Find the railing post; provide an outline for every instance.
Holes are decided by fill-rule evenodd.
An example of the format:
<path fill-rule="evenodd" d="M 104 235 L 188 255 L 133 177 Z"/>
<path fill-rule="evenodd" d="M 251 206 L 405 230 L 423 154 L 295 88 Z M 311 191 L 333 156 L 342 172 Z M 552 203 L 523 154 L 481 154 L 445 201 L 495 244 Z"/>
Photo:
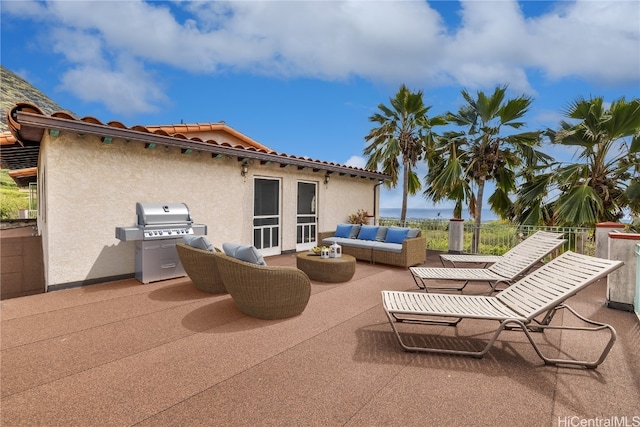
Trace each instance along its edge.
<path fill-rule="evenodd" d="M 449 229 L 448 252 L 451 253 L 460 253 L 463 251 L 464 233 L 464 221 L 465 220 L 461 219 L 454 218 L 449 220 Z"/>
<path fill-rule="evenodd" d="M 613 222 L 604 222 L 596 224 L 595 235 L 595 241 L 596 245 L 595 252 L 595 256 L 600 258 L 609 259 L 609 233 L 617 231 L 622 231 L 620 230 L 625 228 L 624 224 Z"/>
<path fill-rule="evenodd" d="M 574 251 L 583 254 L 584 252 L 585 243 L 586 237 L 586 229 L 582 228 L 577 228 L 575 234 L 575 244 L 573 250 Z"/>
<path fill-rule="evenodd" d="M 634 249 L 640 241 L 640 234 L 630 233 L 615 233 L 613 232 L 608 235 L 608 259 L 623 261 L 624 265 L 620 268 L 610 273 L 608 277 L 607 288 L 607 307 L 634 312 L 636 268 L 635 252 Z"/>

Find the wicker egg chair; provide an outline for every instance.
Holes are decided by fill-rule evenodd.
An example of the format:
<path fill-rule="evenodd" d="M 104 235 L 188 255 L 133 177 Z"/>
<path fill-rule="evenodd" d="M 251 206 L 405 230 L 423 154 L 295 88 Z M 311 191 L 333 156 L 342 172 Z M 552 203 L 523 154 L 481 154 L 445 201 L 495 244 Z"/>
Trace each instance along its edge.
<path fill-rule="evenodd" d="M 297 268 L 280 266 L 264 266 L 246 262 L 220 253 L 217 258 L 217 265 L 222 279 L 227 290 L 238 307 L 242 312 L 250 316 L 262 319 L 281 319 L 297 315 L 303 312 L 309 300 L 311 291 L 310 281 L 307 275 Z"/>
<path fill-rule="evenodd" d="M 216 259 L 223 253 L 219 252 L 212 252 L 192 247 L 183 243 L 176 243 L 176 249 L 184 270 L 197 288 L 203 291 L 216 294 L 221 294 L 228 293 L 218 270 Z"/>

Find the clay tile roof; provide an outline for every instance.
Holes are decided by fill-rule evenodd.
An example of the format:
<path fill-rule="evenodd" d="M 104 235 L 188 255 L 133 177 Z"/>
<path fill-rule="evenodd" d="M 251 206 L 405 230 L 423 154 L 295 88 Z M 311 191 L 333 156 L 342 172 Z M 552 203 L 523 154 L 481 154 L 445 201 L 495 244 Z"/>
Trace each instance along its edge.
<path fill-rule="evenodd" d="M 146 127 L 139 125 L 135 125 L 137 126 L 133 126 L 131 129 L 138 132 L 143 132 L 150 133 L 150 131 Z"/>
<path fill-rule="evenodd" d="M 15 137 L 14 137 L 12 133 L 7 131 L 0 134 L 0 145 L 7 145 L 11 146 L 15 145 L 17 141 Z"/>
<path fill-rule="evenodd" d="M 256 148 L 262 149 L 266 152 L 274 153 L 274 151 L 236 130 L 228 126 L 224 123 L 199 123 L 195 124 L 179 124 L 173 125 L 151 126 L 146 127 L 151 131 L 154 129 L 161 129 L 172 135 L 181 134 L 198 133 L 202 133 L 216 131 L 223 131 L 234 136 L 244 142 L 248 148 L 252 146 Z"/>
<path fill-rule="evenodd" d="M 118 121 L 110 121 L 109 123 L 108 121 L 108 126 L 114 127 L 115 128 L 126 129 L 127 127 L 122 123 Z"/>
<path fill-rule="evenodd" d="M 58 111 L 60 112 L 54 112 L 52 115 L 52 117 L 54 117 L 66 119 L 75 120 L 75 117 L 67 112 L 63 111 Z"/>
<path fill-rule="evenodd" d="M 96 118 L 91 116 L 86 116 L 81 119 L 81 121 L 88 123 L 103 125 L 101 124 L 103 123 Z"/>
<path fill-rule="evenodd" d="M 279 153 L 263 145 L 223 123 L 207 123 L 148 126 L 137 125 L 129 128 L 117 121 L 110 121 L 106 125 L 96 118 L 88 116 L 78 120 L 66 112 L 56 112 L 48 116 L 37 106 L 26 103 L 18 103 L 7 112 L 7 122 L 11 134 L 0 135 L 0 162 L 2 166 L 11 169 L 25 169 L 37 166 L 37 162 L 40 142 L 46 129 L 86 133 L 164 145 L 234 156 L 254 158 L 264 162 L 273 161 L 311 168 L 315 170 L 326 169 L 328 173 L 334 172 L 378 180 L 389 179 L 388 175 L 375 171 L 316 160 L 305 157 Z M 208 137 L 213 132 L 231 135 L 233 142 L 225 141 L 219 142 Z M 22 149 L 18 155 L 17 148 Z"/>

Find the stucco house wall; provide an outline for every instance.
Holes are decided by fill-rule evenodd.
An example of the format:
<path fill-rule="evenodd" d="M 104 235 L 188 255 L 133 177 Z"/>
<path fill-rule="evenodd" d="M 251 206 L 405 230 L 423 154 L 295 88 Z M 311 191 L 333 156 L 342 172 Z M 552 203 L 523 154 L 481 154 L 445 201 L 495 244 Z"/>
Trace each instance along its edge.
<path fill-rule="evenodd" d="M 187 203 L 194 221 L 208 225 L 208 238 L 219 248 L 226 241 L 253 243 L 253 177 L 277 178 L 281 182 L 281 251 L 291 251 L 296 249 L 296 213 L 297 181 L 317 182 L 317 203 L 318 231 L 330 230 L 359 209 L 373 210 L 375 180 L 333 173 L 328 183 L 324 183 L 325 172 L 250 161 L 246 177 L 241 175 L 241 164 L 236 157 L 216 157 L 204 152 L 182 153 L 180 148 L 159 146 L 150 150 L 141 142 L 115 139 L 111 144 L 103 143 L 96 135 L 81 135 L 71 132 L 61 132 L 56 138 L 46 133 L 41 143 L 38 175 L 39 185 L 39 229 L 42 236 L 47 286 L 83 283 L 133 274 L 135 270 L 135 242 L 124 242 L 115 238 L 115 227 L 136 225 L 136 202 L 159 203 Z"/>

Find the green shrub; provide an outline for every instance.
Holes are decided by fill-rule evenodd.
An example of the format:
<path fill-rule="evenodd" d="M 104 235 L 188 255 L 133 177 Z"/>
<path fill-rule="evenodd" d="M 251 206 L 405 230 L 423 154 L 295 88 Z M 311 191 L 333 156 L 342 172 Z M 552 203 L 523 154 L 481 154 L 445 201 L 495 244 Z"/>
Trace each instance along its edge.
<path fill-rule="evenodd" d="M 21 192 L 13 180 L 8 176 L 8 170 L 0 170 L 0 219 L 13 219 L 18 218 L 18 209 L 28 209 L 28 205 L 29 201 L 28 197 L 28 193 Z"/>

